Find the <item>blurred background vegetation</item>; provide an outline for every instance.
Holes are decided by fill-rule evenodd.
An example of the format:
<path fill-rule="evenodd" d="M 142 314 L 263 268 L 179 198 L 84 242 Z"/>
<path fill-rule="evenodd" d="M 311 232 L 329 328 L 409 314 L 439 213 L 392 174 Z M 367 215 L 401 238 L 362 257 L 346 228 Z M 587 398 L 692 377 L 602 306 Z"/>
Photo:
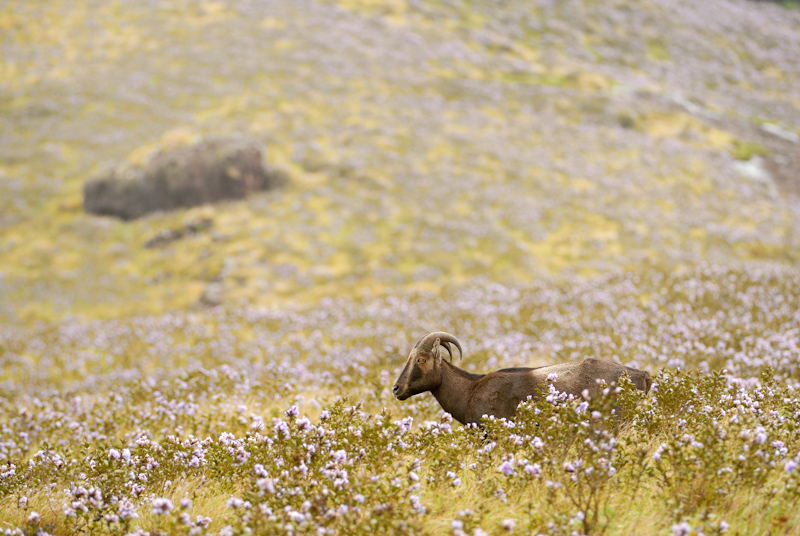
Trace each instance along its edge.
<path fill-rule="evenodd" d="M 657 269 L 672 272 L 705 262 L 797 264 L 800 247 L 799 177 L 800 153 L 800 12 L 767 2 L 730 1 L 723 8 L 700 2 L 611 1 L 515 2 L 412 0 L 153 2 L 78 0 L 5 2 L 0 13 L 0 321 L 14 323 L 65 318 L 109 318 L 217 303 L 268 305 L 317 302 L 321 297 L 426 291 L 436 294 L 475 279 L 524 283 L 539 279 L 581 279 L 604 273 Z M 149 154 L 214 134 L 246 133 L 265 143 L 267 161 L 289 174 L 287 186 L 240 201 L 154 215 L 130 222 L 84 214 L 81 186 L 114 161 L 140 162 Z M 150 249 L 143 246 L 161 232 L 178 229 L 199 218 L 212 220 L 209 228 Z"/>

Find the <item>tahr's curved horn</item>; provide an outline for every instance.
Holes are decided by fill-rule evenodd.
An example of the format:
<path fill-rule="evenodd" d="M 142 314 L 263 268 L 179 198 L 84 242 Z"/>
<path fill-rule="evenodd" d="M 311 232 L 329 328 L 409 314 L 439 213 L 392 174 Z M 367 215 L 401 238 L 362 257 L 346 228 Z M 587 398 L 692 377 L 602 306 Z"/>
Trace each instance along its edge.
<path fill-rule="evenodd" d="M 451 364 L 453 355 L 450 345 L 451 342 L 459 350 L 460 360 L 463 360 L 463 350 L 461 344 L 455 336 L 445 332 L 431 332 L 423 337 L 415 344 L 415 348 L 421 346 L 429 350 L 433 350 L 436 339 L 439 339 L 440 344 L 447 350 L 450 357 Z"/>

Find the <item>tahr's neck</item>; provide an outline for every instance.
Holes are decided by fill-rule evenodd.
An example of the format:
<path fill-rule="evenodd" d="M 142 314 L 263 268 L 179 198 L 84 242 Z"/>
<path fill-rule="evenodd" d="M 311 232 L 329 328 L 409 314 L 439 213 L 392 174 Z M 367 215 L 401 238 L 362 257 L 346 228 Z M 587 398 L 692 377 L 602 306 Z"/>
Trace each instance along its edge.
<path fill-rule="evenodd" d="M 466 414 L 467 406 L 474 384 L 485 375 L 479 374 L 473 374 L 465 371 L 457 367 L 442 359 L 442 380 L 440 384 L 436 389 L 432 389 L 431 392 L 439 403 L 444 411 L 448 412 L 457 420 L 463 424 L 466 424 Z"/>

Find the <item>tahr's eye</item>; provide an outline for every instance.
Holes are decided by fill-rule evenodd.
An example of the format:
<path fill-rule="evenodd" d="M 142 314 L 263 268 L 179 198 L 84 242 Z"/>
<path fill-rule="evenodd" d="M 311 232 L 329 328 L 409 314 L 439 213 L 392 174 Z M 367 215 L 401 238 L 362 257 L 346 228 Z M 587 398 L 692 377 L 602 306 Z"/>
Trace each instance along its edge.
<path fill-rule="evenodd" d="M 423 358 L 418 358 L 420 359 L 417 359 L 416 363 L 421 364 L 423 364 L 427 361 Z"/>

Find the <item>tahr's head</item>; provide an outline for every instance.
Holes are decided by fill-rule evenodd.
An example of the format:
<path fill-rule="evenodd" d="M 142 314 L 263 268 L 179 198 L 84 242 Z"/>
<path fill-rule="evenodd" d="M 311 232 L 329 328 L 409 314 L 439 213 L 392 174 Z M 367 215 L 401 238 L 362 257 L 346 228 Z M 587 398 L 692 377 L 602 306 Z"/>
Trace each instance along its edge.
<path fill-rule="evenodd" d="M 398 400 L 404 400 L 414 395 L 435 389 L 441 384 L 442 366 L 443 368 L 441 350 L 443 347 L 449 354 L 451 363 L 453 358 L 451 343 L 458 348 L 460 356 L 463 360 L 463 350 L 458 340 L 453 335 L 443 332 L 432 332 L 420 339 L 411 351 L 406 365 L 395 383 L 392 391 Z"/>

